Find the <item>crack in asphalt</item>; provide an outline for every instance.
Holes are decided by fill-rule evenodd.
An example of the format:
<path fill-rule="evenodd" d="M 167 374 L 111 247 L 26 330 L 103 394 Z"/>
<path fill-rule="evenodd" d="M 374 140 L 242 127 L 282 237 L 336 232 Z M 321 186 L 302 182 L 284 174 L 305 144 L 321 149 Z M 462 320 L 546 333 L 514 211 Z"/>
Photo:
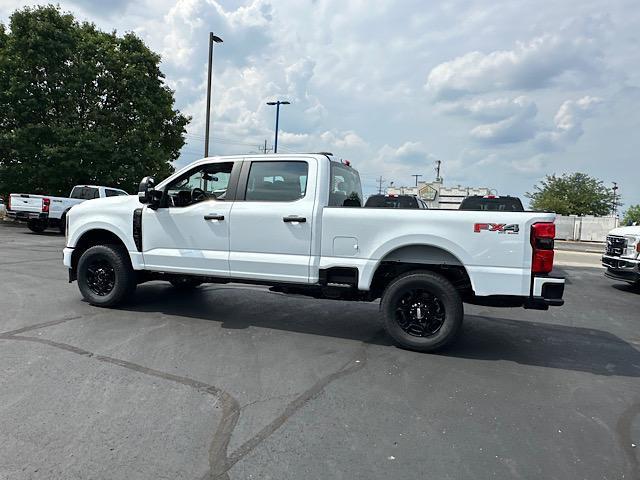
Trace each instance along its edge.
<path fill-rule="evenodd" d="M 96 353 L 68 344 L 44 338 L 20 335 L 27 332 L 50 327 L 84 317 L 73 316 L 32 325 L 6 332 L 0 334 L 0 339 L 32 342 L 45 345 L 102 362 L 118 366 L 147 375 L 181 384 L 215 397 L 222 410 L 221 419 L 212 437 L 209 448 L 209 470 L 202 480 L 228 480 L 230 469 L 282 426 L 290 417 L 316 397 L 333 381 L 362 369 L 366 362 L 368 345 L 382 334 L 378 332 L 368 341 L 362 342 L 356 353 L 336 371 L 322 377 L 308 389 L 298 395 L 287 405 L 282 413 L 257 433 L 238 447 L 234 452 L 228 454 L 228 447 L 239 420 L 242 408 L 239 403 L 232 395 L 220 388 L 188 377 L 176 375 L 147 367 L 128 361 Z"/>

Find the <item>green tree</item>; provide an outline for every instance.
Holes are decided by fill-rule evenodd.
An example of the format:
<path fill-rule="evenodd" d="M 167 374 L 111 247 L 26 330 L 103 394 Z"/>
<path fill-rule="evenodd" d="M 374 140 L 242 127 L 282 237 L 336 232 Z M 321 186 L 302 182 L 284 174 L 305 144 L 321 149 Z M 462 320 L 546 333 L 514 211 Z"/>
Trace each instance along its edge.
<path fill-rule="evenodd" d="M 614 195 L 612 190 L 604 185 L 602 181 L 583 173 L 573 173 L 560 176 L 549 175 L 536 186 L 533 193 L 526 193 L 526 197 L 531 198 L 531 207 L 536 210 L 552 211 L 562 215 L 591 215 L 602 216 L 612 213 L 614 202 Z M 621 204 L 616 201 L 617 206 Z"/>
<path fill-rule="evenodd" d="M 622 225 L 627 225 L 635 223 L 633 222 L 640 224 L 640 204 L 635 204 L 637 205 L 632 205 L 628 208 L 622 221 Z"/>
<path fill-rule="evenodd" d="M 100 31 L 92 23 L 77 23 L 72 14 L 62 12 L 59 7 L 46 6 L 17 10 L 11 15 L 8 29 L 0 23 L 0 194 L 15 191 L 67 194 L 73 184 L 92 183 L 121 187 L 132 193 L 143 175 L 167 176 L 174 170 L 170 162 L 177 158 L 184 143 L 183 135 L 189 119 L 174 108 L 173 92 L 164 84 L 164 76 L 159 68 L 160 57 L 146 47 L 142 40 L 132 33 L 121 36 Z"/>

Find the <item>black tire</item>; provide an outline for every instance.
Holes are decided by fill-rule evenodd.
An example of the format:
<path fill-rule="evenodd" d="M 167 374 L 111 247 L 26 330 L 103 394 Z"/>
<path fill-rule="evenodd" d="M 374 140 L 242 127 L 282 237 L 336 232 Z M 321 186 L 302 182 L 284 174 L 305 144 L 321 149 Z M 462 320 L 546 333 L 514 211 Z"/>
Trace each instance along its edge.
<path fill-rule="evenodd" d="M 380 307 L 384 318 L 386 330 L 399 346 L 422 352 L 428 352 L 443 348 L 454 341 L 462 324 L 464 312 L 461 296 L 449 280 L 439 274 L 426 271 L 417 271 L 405 274 L 392 281 L 383 294 Z"/>
<path fill-rule="evenodd" d="M 182 277 L 177 277 L 169 281 L 176 288 L 182 290 L 190 290 L 196 288 L 202 284 L 203 282 L 199 279 L 195 277 L 184 276 Z"/>
<path fill-rule="evenodd" d="M 134 292 L 137 285 L 135 272 L 132 267 L 128 253 L 124 248 L 114 245 L 98 245 L 89 248 L 82 255 L 78 263 L 77 272 L 78 287 L 83 297 L 92 305 L 103 307 L 113 307 L 123 302 Z"/>
<path fill-rule="evenodd" d="M 27 222 L 27 226 L 32 232 L 37 233 L 41 233 L 46 229 L 48 225 L 46 220 L 38 220 L 34 219 Z"/>
<path fill-rule="evenodd" d="M 61 217 L 60 222 L 58 225 L 58 230 L 59 228 L 60 233 L 65 234 L 66 230 L 66 212 L 64 212 Z"/>

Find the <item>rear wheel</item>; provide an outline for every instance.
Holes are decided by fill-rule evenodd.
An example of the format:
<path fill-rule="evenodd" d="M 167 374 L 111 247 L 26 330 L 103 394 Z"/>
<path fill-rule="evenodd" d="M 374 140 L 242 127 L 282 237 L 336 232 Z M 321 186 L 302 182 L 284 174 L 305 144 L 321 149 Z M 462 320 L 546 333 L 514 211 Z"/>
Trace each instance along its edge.
<path fill-rule="evenodd" d="M 182 290 L 188 290 L 193 289 L 201 285 L 203 282 L 197 278 L 193 277 L 183 276 L 185 277 L 178 277 L 171 280 L 170 279 L 170 283 L 176 288 Z"/>
<path fill-rule="evenodd" d="M 124 248 L 113 245 L 97 245 L 86 250 L 82 255 L 78 263 L 77 274 L 78 286 L 83 297 L 92 305 L 104 307 L 112 307 L 124 301 L 132 294 L 136 287 L 135 272 L 131 266 L 128 254 Z"/>
<path fill-rule="evenodd" d="M 454 341 L 460 329 L 464 316 L 462 300 L 457 290 L 445 277 L 436 273 L 424 271 L 408 273 L 394 280 L 384 292 L 381 303 L 381 310 L 384 316 L 385 326 L 390 336 L 402 347 L 423 352 L 433 351 L 444 347 Z"/>
<path fill-rule="evenodd" d="M 47 227 L 47 221 L 45 220 L 34 219 L 27 221 L 27 225 L 30 230 L 36 233 L 42 233 Z"/>

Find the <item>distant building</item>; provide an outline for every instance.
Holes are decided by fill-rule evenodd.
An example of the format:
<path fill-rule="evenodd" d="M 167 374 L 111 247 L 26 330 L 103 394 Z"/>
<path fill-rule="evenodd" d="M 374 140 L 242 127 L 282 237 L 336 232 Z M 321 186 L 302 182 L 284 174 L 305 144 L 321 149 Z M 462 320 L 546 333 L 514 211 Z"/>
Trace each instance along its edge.
<path fill-rule="evenodd" d="M 485 187 L 464 187 L 459 185 L 452 187 L 445 187 L 441 178 L 432 182 L 418 182 L 418 187 L 399 187 L 391 186 L 386 189 L 386 194 L 399 194 L 416 195 L 425 200 L 429 207 L 433 209 L 458 209 L 463 199 L 469 196 L 478 195 L 482 196 L 491 194 L 491 192 L 496 190 Z"/>

